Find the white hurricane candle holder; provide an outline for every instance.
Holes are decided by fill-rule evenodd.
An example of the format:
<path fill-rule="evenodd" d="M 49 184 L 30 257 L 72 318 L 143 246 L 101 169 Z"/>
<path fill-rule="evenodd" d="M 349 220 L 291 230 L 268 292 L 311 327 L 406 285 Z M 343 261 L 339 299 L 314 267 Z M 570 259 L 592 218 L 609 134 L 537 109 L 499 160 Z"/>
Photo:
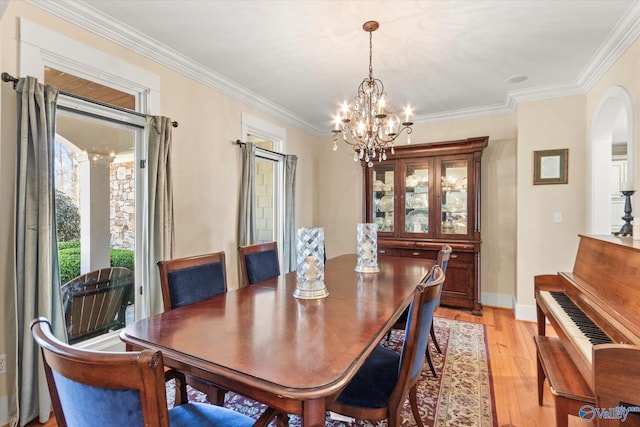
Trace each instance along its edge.
<path fill-rule="evenodd" d="M 297 285 L 294 293 L 294 297 L 304 299 L 311 299 L 324 298 L 329 294 L 324 283 L 324 228 L 301 228 L 297 230 Z"/>
<path fill-rule="evenodd" d="M 357 225 L 357 264 L 354 271 L 366 273 L 374 273 L 379 271 L 377 260 L 377 225 L 373 223 L 361 223 Z"/>

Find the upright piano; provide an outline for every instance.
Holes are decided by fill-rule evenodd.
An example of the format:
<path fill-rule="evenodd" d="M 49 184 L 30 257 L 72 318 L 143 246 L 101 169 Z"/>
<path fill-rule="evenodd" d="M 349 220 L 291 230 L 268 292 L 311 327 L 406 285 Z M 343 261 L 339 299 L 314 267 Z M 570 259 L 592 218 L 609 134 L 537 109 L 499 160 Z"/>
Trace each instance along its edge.
<path fill-rule="evenodd" d="M 579 245 L 572 273 L 562 272 L 552 275 L 542 275 L 534 277 L 538 334 L 535 341 L 538 348 L 538 390 L 540 404 L 542 400 L 542 384 L 540 364 L 557 365 L 554 361 L 539 360 L 546 356 L 540 349 L 541 342 L 561 344 L 561 353 L 571 361 L 559 372 L 567 382 L 581 385 L 586 397 L 593 396 L 593 372 L 592 361 L 593 347 L 598 344 L 617 343 L 640 345 L 640 241 L 635 241 L 628 237 L 579 235 Z M 559 341 L 545 338 L 547 319 L 556 332 Z M 566 418 L 560 421 L 556 410 L 557 425 L 566 425 Z"/>

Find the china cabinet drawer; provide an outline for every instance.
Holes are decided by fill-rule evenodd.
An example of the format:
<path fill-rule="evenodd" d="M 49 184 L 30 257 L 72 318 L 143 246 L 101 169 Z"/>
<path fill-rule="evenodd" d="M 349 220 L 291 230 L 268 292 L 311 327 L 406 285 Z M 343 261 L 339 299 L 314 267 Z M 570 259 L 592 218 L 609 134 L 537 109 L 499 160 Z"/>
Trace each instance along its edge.
<path fill-rule="evenodd" d="M 408 249 L 400 249 L 399 252 L 399 256 L 408 257 L 413 257 L 429 259 L 435 259 L 434 252 L 435 251 L 424 250 L 414 249 L 416 250 Z"/>
<path fill-rule="evenodd" d="M 378 255 L 381 256 L 398 256 L 398 249 L 392 248 L 383 247 L 379 247 L 378 250 Z"/>

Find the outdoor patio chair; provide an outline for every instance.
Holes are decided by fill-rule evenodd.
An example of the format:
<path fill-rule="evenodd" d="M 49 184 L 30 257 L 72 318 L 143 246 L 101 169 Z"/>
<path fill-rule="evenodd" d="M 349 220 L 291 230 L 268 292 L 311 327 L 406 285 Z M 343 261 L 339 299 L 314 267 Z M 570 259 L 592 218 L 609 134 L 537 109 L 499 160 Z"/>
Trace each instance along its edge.
<path fill-rule="evenodd" d="M 134 276 L 132 271 L 123 267 L 107 267 L 84 274 L 64 284 L 61 289 L 66 327 L 69 343 L 73 344 L 102 334 L 111 330 L 116 330 L 125 326 L 128 301 L 133 293 Z"/>

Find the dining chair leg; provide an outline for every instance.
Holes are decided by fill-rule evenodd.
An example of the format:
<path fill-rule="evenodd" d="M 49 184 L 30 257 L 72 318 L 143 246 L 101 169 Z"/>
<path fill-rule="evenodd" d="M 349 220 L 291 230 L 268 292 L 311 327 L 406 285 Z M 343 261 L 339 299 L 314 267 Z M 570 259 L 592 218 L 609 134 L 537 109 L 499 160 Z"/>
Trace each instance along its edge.
<path fill-rule="evenodd" d="M 190 375 L 187 378 L 187 384 L 192 387 L 206 394 L 207 401 L 214 405 L 220 406 L 224 406 L 225 395 L 227 391 L 201 379 Z"/>
<path fill-rule="evenodd" d="M 430 332 L 432 340 L 432 341 L 434 344 L 438 353 L 442 354 L 442 352 L 437 340 L 434 329 L 433 323 L 432 321 Z"/>
<path fill-rule="evenodd" d="M 276 427 L 288 427 L 289 423 L 289 418 L 287 414 L 270 407 L 268 407 L 261 415 L 258 419 L 253 425 L 253 427 L 267 427 L 275 417 L 276 420 Z"/>
<path fill-rule="evenodd" d="M 288 427 L 289 425 L 289 415 L 283 412 L 278 412 L 277 416 L 276 425 L 278 427 Z"/>
<path fill-rule="evenodd" d="M 418 408 L 417 397 L 417 387 L 415 384 L 409 391 L 409 397 L 411 409 L 415 420 L 418 427 L 424 427 Z"/>
<path fill-rule="evenodd" d="M 425 353 L 426 358 L 431 371 L 435 379 L 436 378 L 438 377 L 434 366 L 432 361 L 428 346 L 427 347 Z"/>
<path fill-rule="evenodd" d="M 400 404 L 395 406 L 390 404 L 387 409 L 387 427 L 401 427 L 402 420 L 401 413 L 404 401 Z"/>

